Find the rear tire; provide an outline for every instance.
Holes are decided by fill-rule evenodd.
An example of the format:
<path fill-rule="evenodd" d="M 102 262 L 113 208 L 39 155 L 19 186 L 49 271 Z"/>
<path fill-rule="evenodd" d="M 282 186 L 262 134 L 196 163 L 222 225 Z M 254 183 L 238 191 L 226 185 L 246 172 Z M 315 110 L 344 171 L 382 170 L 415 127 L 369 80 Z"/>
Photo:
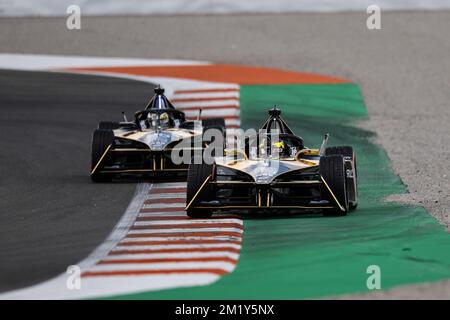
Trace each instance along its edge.
<path fill-rule="evenodd" d="M 112 180 L 108 175 L 98 173 L 99 168 L 101 164 L 98 166 L 100 159 L 102 162 L 108 160 L 108 155 L 105 155 L 102 160 L 102 157 L 109 146 L 113 143 L 114 139 L 114 135 L 112 130 L 102 130 L 98 129 L 94 131 L 92 142 L 91 165 L 91 172 L 95 169 L 97 170 L 91 174 L 91 180 L 95 182 L 104 182 Z"/>
<path fill-rule="evenodd" d="M 215 129 L 220 131 L 223 140 L 222 141 L 222 145 L 221 147 L 222 149 L 220 154 L 216 154 L 214 151 L 211 156 L 215 157 L 215 156 L 219 157 L 223 156 L 223 150 L 225 149 L 226 145 L 225 119 L 221 118 L 208 118 L 210 119 L 206 119 L 202 120 L 203 131 L 203 135 L 204 137 L 205 132 L 210 129 Z M 215 140 L 207 139 L 203 137 L 203 141 L 209 145 L 213 143 L 216 144 Z M 213 138 L 216 139 L 216 137 Z"/>
<path fill-rule="evenodd" d="M 339 208 L 324 211 L 323 214 L 326 216 L 344 216 L 347 214 L 349 206 L 348 202 L 346 186 L 346 181 L 345 166 L 344 159 L 342 155 L 331 155 L 327 156 L 320 157 L 320 173 L 323 178 L 333 193 L 337 200 L 344 210 L 342 210 Z M 329 189 L 325 186 L 323 186 L 323 194 L 330 194 Z M 329 195 L 330 201 L 335 202 L 334 197 L 331 195 Z"/>
<path fill-rule="evenodd" d="M 358 204 L 358 188 L 357 173 L 356 156 L 354 151 L 351 146 L 339 146 L 335 147 L 330 147 L 325 150 L 325 155 L 342 155 L 343 157 L 352 160 L 349 162 L 345 160 L 346 177 L 347 181 L 347 195 L 349 203 L 349 209 L 352 210 L 356 209 Z M 347 177 L 347 170 L 353 172 L 353 177 Z"/>
<path fill-rule="evenodd" d="M 189 166 L 187 180 L 187 194 L 186 201 L 188 205 L 200 189 L 204 182 L 212 172 L 212 165 L 204 164 L 197 164 L 191 163 Z M 192 218 L 210 218 L 212 215 L 212 209 L 206 209 L 188 208 L 187 211 L 187 215 Z M 212 185 L 206 184 L 197 196 L 195 200 L 202 199 L 208 200 L 212 199 L 213 195 Z"/>
<path fill-rule="evenodd" d="M 100 121 L 98 125 L 98 129 L 103 130 L 114 130 L 119 128 L 120 126 L 121 125 L 117 122 L 105 121 Z"/>
<path fill-rule="evenodd" d="M 202 126 L 205 127 L 220 127 L 225 128 L 225 122 L 224 118 L 209 118 L 202 120 Z"/>

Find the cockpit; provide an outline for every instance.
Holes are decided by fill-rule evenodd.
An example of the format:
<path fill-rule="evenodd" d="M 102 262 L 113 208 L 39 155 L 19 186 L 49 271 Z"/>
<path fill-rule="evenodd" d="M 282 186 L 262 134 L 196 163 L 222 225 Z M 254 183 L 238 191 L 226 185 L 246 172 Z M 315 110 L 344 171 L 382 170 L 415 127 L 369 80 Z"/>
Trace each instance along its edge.
<path fill-rule="evenodd" d="M 177 128 L 185 121 L 184 114 L 178 110 L 172 109 L 162 109 L 158 110 L 150 109 L 151 110 L 146 110 L 140 113 L 137 119 L 141 128 L 144 129 L 158 129 Z"/>
<path fill-rule="evenodd" d="M 281 111 L 275 107 L 269 111 L 269 116 L 257 134 L 252 137 L 245 138 L 245 152 L 250 159 L 262 158 L 283 159 L 295 158 L 296 154 L 301 150 L 304 149 L 303 139 L 295 135 L 291 129 L 287 125 L 281 117 Z"/>
<path fill-rule="evenodd" d="M 142 130 L 147 129 L 157 129 L 178 128 L 181 124 L 185 122 L 185 114 L 181 111 L 177 110 L 167 98 L 164 94 L 164 89 L 159 86 L 155 88 L 155 93 L 152 97 L 144 110 L 136 113 L 135 116 L 136 123 Z"/>
<path fill-rule="evenodd" d="M 304 148 L 303 141 L 300 137 L 290 134 L 274 132 L 271 133 L 261 132 L 257 135 L 246 139 L 246 153 L 250 159 L 262 158 L 283 159 L 294 158 L 298 152 Z"/>

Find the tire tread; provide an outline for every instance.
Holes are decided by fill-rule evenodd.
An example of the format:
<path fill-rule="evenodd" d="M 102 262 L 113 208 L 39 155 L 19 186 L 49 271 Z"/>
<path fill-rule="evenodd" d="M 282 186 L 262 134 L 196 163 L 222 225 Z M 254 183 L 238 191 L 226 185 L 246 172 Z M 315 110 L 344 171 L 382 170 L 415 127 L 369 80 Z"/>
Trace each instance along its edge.
<path fill-rule="evenodd" d="M 344 163 L 344 159 L 342 155 L 334 154 L 330 155 L 321 157 L 320 162 L 320 170 L 321 174 L 333 192 L 339 202 L 345 209 L 343 212 L 339 207 L 335 210 L 329 211 L 324 211 L 324 215 L 346 215 L 348 210 L 348 202 L 346 188 L 346 181 Z"/>

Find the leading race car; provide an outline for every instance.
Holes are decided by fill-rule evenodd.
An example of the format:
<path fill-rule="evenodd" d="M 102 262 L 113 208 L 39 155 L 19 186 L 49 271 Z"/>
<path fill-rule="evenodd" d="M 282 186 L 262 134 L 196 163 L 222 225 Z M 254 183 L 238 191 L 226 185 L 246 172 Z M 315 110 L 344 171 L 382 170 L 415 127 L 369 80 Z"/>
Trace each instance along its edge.
<path fill-rule="evenodd" d="M 194 218 L 206 218 L 211 216 L 214 211 L 230 210 L 287 211 L 285 210 L 319 211 L 326 215 L 346 215 L 349 210 L 356 208 L 358 203 L 356 159 L 352 146 L 343 146 L 326 148 L 328 133 L 325 137 L 320 149 L 305 148 L 303 139 L 295 135 L 281 117 L 281 111 L 275 107 L 269 111 L 269 117 L 256 135 L 245 138 L 244 150 L 226 150 L 225 155 L 215 159 L 214 164 L 192 163 L 189 167 L 187 186 L 187 215 Z"/>
<path fill-rule="evenodd" d="M 100 122 L 93 134 L 92 144 L 91 179 L 95 182 L 109 181 L 116 177 L 131 176 L 161 178 L 186 177 L 189 161 L 175 163 L 171 156 L 173 151 L 184 146 L 179 151 L 182 157 L 184 152 L 193 153 L 197 150 L 203 151 L 209 142 L 201 138 L 206 129 L 216 129 L 223 133 L 225 125 L 224 118 L 213 118 L 195 121 L 187 121 L 183 112 L 176 109 L 164 94 L 164 89 L 157 86 L 153 96 L 144 110 L 136 112 L 134 121 L 128 121 L 125 116 L 123 122 Z"/>

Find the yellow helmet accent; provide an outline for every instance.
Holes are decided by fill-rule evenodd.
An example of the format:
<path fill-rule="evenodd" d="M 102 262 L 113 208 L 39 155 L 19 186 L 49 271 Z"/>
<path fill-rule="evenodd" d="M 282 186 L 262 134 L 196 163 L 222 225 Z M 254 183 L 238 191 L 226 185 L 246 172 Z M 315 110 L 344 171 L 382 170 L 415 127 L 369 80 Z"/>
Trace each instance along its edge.
<path fill-rule="evenodd" d="M 160 119 L 162 122 L 166 122 L 170 119 L 169 118 L 168 114 L 164 112 L 164 113 L 161 114 Z"/>
<path fill-rule="evenodd" d="M 278 148 L 284 148 L 284 143 L 285 142 L 282 141 L 274 143 L 274 146 Z"/>

